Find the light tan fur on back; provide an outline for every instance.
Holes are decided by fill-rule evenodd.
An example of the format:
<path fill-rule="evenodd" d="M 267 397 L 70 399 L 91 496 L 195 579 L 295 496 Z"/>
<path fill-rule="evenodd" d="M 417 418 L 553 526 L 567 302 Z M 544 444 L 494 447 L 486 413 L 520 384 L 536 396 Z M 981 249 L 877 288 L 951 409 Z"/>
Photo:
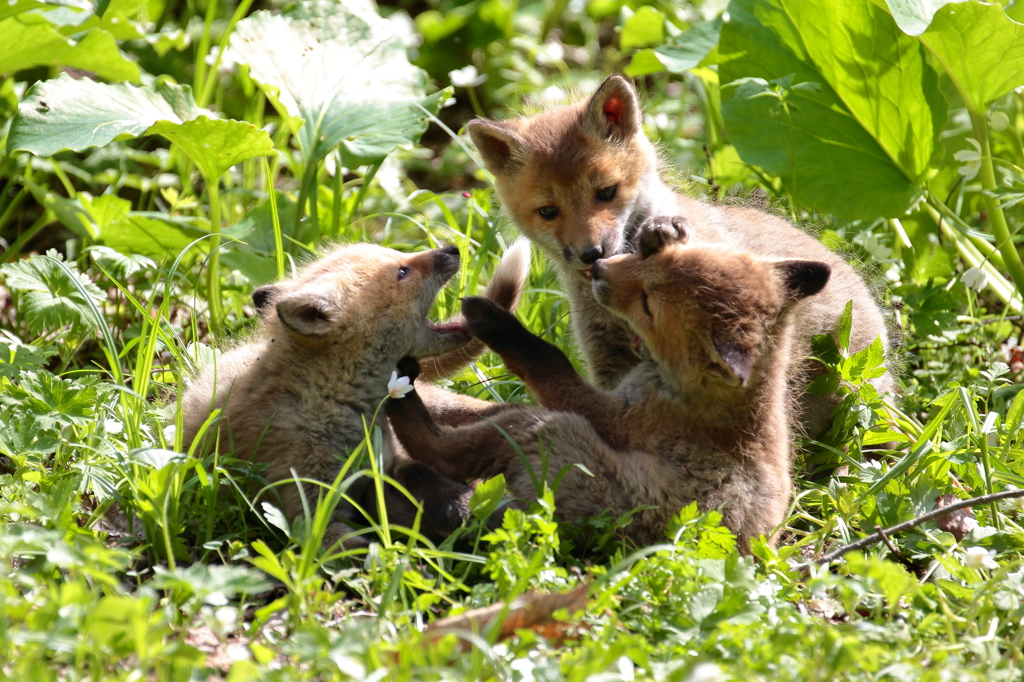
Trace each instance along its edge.
<path fill-rule="evenodd" d="M 215 408 L 224 412 L 214 431 L 220 448 L 268 465 L 266 476 L 272 483 L 297 476 L 332 483 L 346 456 L 364 439 L 364 420 L 369 423 L 388 390 L 388 383 L 396 362 L 403 356 L 433 357 L 458 351 L 471 342 L 462 322 L 433 325 L 426 318 L 438 291 L 459 268 L 458 248 L 450 247 L 409 255 L 368 243 L 342 246 L 303 268 L 296 277 L 257 290 L 253 297 L 261 313 L 257 337 L 225 354 L 197 378 L 184 397 L 184 441 L 188 447 Z M 435 508 L 464 505 L 470 490 L 441 478 L 427 468 L 411 462 L 393 462 L 390 439 L 384 439 L 386 468 L 414 493 L 435 494 Z M 499 269 L 498 284 L 506 293 L 504 304 L 517 300 L 526 271 L 520 261 Z M 303 512 L 298 488 L 291 484 L 277 487 L 289 520 Z M 327 535 L 330 543 L 350 530 L 337 519 Z M 305 494 L 313 502 L 321 491 L 309 485 Z M 457 407 L 472 399 L 455 396 L 449 398 Z M 448 510 L 457 516 L 464 510 Z"/>
<path fill-rule="evenodd" d="M 632 86 L 620 76 L 610 76 L 590 99 L 535 115 L 500 121 L 474 120 L 468 128 L 486 167 L 494 174 L 498 195 L 522 232 L 536 243 L 555 265 L 571 306 L 573 327 L 593 381 L 612 389 L 643 357 L 632 345 L 633 334 L 620 321 L 595 303 L 586 274 L 596 258 L 635 251 L 648 220 L 660 216 L 685 218 L 689 244 L 721 244 L 766 257 L 815 259 L 831 264 L 834 274 L 824 292 L 802 303 L 796 333 L 806 344 L 814 334 L 837 333 L 839 320 L 847 302 L 854 301 L 852 350 L 862 350 L 879 336 L 889 348 L 883 314 L 862 279 L 839 257 L 810 236 L 781 219 L 758 210 L 710 204 L 672 191 L 660 177 L 657 152 L 642 130 L 638 96 Z M 808 434 L 817 435 L 829 425 L 834 396 L 802 396 L 801 417 Z M 806 362 L 796 382 L 801 388 L 818 368 Z M 893 379 L 888 373 L 874 382 L 883 393 L 894 390 Z"/>
<path fill-rule="evenodd" d="M 565 468 L 569 470 L 556 493 L 556 511 L 562 519 L 579 520 L 609 509 L 617 516 L 644 506 L 625 531 L 640 544 L 661 541 L 671 516 L 693 500 L 704 510 L 718 508 L 746 551 L 751 537 L 771 533 L 784 519 L 791 495 L 788 373 L 794 332 L 803 308 L 800 303 L 818 294 L 829 280 L 830 264 L 818 261 L 764 259 L 720 246 L 655 245 L 648 253 L 600 260 L 594 265 L 594 299 L 642 337 L 652 357 L 637 363 L 612 392 L 584 382 L 561 351 L 526 331 L 512 316 L 481 299 L 466 299 L 463 309 L 472 333 L 501 355 L 508 368 L 522 377 L 545 409 L 504 410 L 492 419 L 517 445 L 538 477 L 545 465 L 549 482 Z M 396 434 L 414 458 L 455 479 L 504 474 L 511 494 L 526 498 L 536 495 L 529 472 L 503 433 L 487 422 L 455 428 L 437 424 L 413 394 L 402 400 L 388 400 L 387 409 Z M 592 476 L 571 465 L 584 464 Z"/>

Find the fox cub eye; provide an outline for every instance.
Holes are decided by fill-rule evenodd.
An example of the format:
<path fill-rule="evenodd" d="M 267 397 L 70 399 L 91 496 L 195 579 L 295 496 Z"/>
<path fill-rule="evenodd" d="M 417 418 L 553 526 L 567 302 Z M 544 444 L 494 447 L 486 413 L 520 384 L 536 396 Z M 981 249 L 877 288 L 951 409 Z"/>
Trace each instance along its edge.
<path fill-rule="evenodd" d="M 648 316 L 654 318 L 650 310 L 648 303 L 648 296 L 646 292 L 641 292 L 641 299 L 642 307 L 644 311 Z"/>
<path fill-rule="evenodd" d="M 610 201 L 616 196 L 617 190 L 617 185 L 613 185 L 597 191 L 596 196 L 597 200 L 605 202 Z"/>
<path fill-rule="evenodd" d="M 549 220 L 556 218 L 559 214 L 558 208 L 554 206 L 545 206 L 538 209 L 538 212 L 544 219 Z"/>
<path fill-rule="evenodd" d="M 400 281 L 407 277 L 411 270 L 408 266 L 400 266 L 398 273 L 398 281 Z"/>

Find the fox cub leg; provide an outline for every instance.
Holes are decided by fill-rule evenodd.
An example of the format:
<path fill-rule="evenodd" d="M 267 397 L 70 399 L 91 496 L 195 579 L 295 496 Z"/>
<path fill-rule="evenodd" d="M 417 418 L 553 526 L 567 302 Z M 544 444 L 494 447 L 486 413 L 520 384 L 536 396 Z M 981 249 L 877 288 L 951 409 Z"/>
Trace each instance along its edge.
<path fill-rule="evenodd" d="M 487 299 L 478 297 L 463 298 L 462 308 L 470 333 L 499 354 L 508 369 L 522 378 L 544 408 L 575 413 L 588 419 L 599 434 L 613 447 L 625 442 L 626 434 L 622 432 L 620 419 L 623 408 L 614 396 L 595 387 L 580 376 L 564 353 L 557 347 L 545 341 L 528 330 L 511 314 Z"/>
<path fill-rule="evenodd" d="M 385 410 L 396 437 L 412 458 L 433 468 L 443 476 L 457 480 L 464 480 L 482 477 L 501 471 L 501 465 L 515 455 L 512 446 L 497 428 L 486 422 L 454 427 L 438 424 L 416 391 L 414 390 L 401 398 L 389 398 L 385 404 Z M 399 373 L 415 380 L 419 372 L 419 365 L 414 358 L 403 358 L 399 363 Z"/>

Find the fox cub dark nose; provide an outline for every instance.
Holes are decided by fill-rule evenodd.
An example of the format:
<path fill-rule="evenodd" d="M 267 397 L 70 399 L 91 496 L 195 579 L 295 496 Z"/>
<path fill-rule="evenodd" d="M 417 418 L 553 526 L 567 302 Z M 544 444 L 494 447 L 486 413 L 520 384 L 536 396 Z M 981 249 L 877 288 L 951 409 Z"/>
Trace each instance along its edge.
<path fill-rule="evenodd" d="M 594 263 L 604 255 L 603 247 L 600 244 L 585 251 L 580 254 L 580 260 L 585 264 L 589 265 Z"/>
<path fill-rule="evenodd" d="M 449 245 L 439 249 L 444 253 L 448 255 L 456 256 L 460 256 L 459 248 L 454 245 Z"/>
<path fill-rule="evenodd" d="M 601 260 L 596 260 L 593 264 L 591 268 L 592 278 L 595 280 L 601 279 L 603 275 L 603 271 L 604 267 Z"/>

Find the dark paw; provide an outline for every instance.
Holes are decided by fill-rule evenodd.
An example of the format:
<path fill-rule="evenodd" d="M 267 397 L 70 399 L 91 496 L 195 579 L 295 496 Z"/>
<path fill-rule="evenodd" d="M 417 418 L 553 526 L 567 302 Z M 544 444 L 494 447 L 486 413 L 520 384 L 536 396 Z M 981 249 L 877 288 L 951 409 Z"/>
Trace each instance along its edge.
<path fill-rule="evenodd" d="M 644 258 L 658 252 L 666 245 L 676 243 L 687 243 L 689 224 L 685 217 L 677 216 L 656 216 L 646 220 L 639 228 L 637 239 L 639 253 Z"/>
<path fill-rule="evenodd" d="M 405 356 L 398 361 L 396 366 L 397 372 L 399 377 L 408 377 L 411 383 L 418 378 L 421 370 L 419 362 L 416 358 L 409 356 Z"/>
<path fill-rule="evenodd" d="M 462 300 L 462 313 L 465 318 L 470 334 L 479 339 L 493 349 L 498 344 L 510 333 L 515 333 L 523 328 L 513 315 L 491 300 L 481 297 L 467 297 Z"/>

